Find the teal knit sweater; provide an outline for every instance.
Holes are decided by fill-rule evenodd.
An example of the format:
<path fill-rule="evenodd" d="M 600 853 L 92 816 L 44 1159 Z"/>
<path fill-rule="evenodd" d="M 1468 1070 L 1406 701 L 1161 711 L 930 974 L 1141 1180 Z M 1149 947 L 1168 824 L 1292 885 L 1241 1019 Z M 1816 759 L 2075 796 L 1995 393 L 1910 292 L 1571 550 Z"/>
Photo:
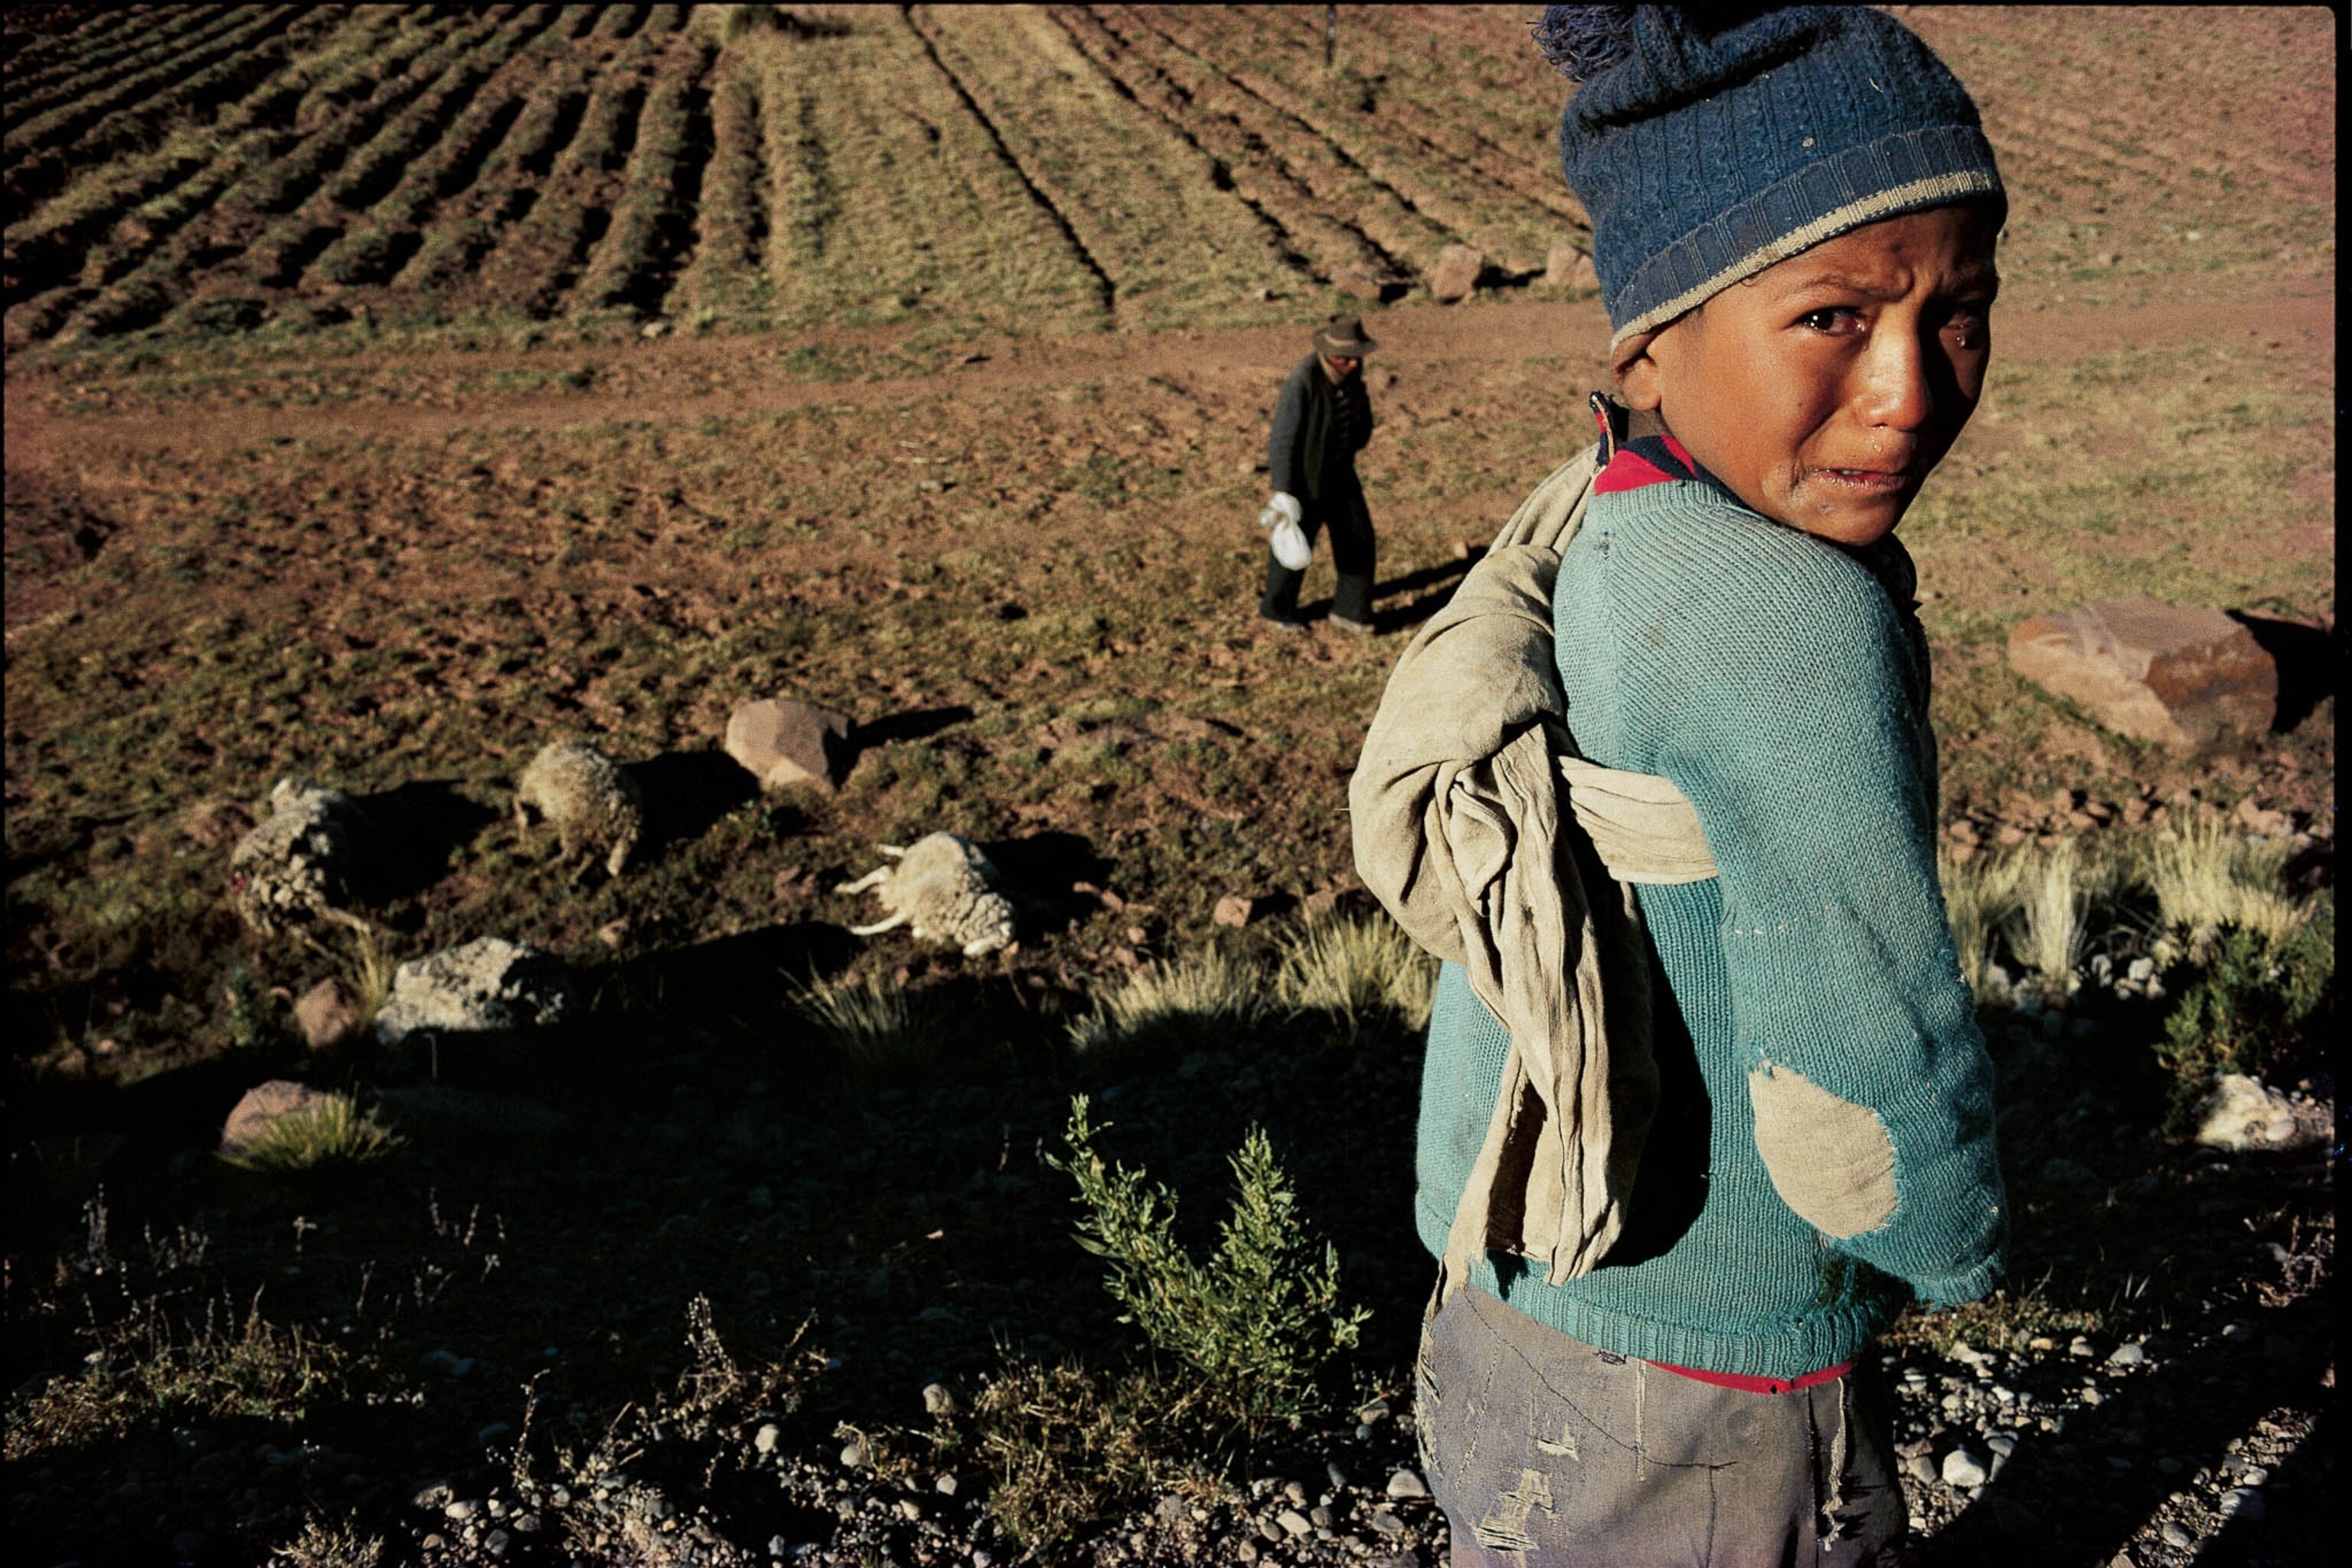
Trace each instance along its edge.
<path fill-rule="evenodd" d="M 1761 518 L 1706 482 L 1678 479 L 1596 497 L 1563 559 L 1555 596 L 1557 654 L 1578 749 L 1601 765 L 1667 776 L 1693 801 L 1719 874 L 1711 881 L 1637 889 L 1652 943 L 1663 1100 L 1633 1190 L 1627 1234 L 1596 1270 L 1555 1289 L 1507 1254 L 1481 1259 L 1470 1283 L 1563 1332 L 1613 1352 L 1724 1373 L 1789 1379 L 1851 1359 L 1914 1292 L 1940 1306 L 1982 1296 L 1999 1271 L 2007 1213 L 1996 1157 L 1991 1071 L 1942 907 L 1933 850 L 1933 750 L 1925 710 L 1926 673 L 1885 588 L 1841 548 Z M 1883 1226 L 1840 1243 L 1823 1238 L 1779 1198 L 1756 1148 L 1747 1075 L 1763 1060 L 1785 1067 L 1882 1118 L 1895 1151 L 1896 1210 Z M 1417 1137 L 1417 1230 L 1436 1257 L 1498 1095 L 1507 1035 L 1452 963 L 1442 973 L 1430 1028 Z"/>

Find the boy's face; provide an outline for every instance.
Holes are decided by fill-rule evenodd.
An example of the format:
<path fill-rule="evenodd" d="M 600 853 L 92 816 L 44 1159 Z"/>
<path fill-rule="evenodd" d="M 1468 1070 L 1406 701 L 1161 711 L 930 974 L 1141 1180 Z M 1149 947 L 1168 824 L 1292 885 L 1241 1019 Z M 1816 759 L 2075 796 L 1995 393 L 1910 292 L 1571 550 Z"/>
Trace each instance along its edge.
<path fill-rule="evenodd" d="M 1954 205 L 1898 216 L 1851 230 L 1721 291 L 1659 332 L 1619 376 L 1631 405 L 1656 410 L 1691 455 L 1761 515 L 1845 545 L 1868 545 L 1891 531 L 1967 422 L 1979 397 L 1990 354 L 1990 311 L 1997 288 L 1994 223 L 1980 205 Z"/>

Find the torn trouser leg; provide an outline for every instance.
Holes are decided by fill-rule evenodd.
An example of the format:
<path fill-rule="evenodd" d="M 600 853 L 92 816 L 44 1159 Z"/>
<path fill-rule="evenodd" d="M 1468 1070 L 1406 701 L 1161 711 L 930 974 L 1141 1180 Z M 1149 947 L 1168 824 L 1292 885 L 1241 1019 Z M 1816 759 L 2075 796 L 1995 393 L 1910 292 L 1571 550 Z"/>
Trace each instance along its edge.
<path fill-rule="evenodd" d="M 1654 1564 L 1821 1563 L 1844 1568 L 1873 1563 L 1906 1529 L 1906 1510 L 1892 1471 L 1890 1417 L 1870 1354 L 1851 1376 L 1781 1395 L 1718 1387 L 1593 1348 L 1535 1322 L 1473 1286 L 1452 1299 L 1429 1326 L 1417 1421 L 1430 1449 L 1430 1484 L 1452 1527 L 1454 1568 L 1643 1568 Z"/>

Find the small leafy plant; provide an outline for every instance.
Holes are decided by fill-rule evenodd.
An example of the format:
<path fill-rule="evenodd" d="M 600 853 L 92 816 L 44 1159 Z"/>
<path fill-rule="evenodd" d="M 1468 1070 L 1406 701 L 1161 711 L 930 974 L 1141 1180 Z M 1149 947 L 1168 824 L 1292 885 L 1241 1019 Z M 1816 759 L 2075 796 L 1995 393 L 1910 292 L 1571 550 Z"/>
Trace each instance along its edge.
<path fill-rule="evenodd" d="M 1263 1129 L 1253 1127 L 1232 1159 L 1236 1190 L 1214 1254 L 1204 1265 L 1174 1238 L 1175 1194 L 1140 1171 L 1106 1163 L 1094 1149 L 1087 1099 L 1075 1096 L 1066 1138 L 1069 1156 L 1051 1163 L 1074 1179 L 1082 1209 L 1079 1244 L 1111 1265 L 1105 1286 L 1154 1349 L 1176 1360 L 1181 1400 L 1225 1431 L 1253 1437 L 1268 1422 L 1307 1414 L 1320 1373 L 1336 1354 L 1357 1346 L 1367 1310 L 1341 1307 L 1337 1251 L 1327 1242 L 1318 1250 L 1308 1238 L 1290 1184 Z"/>

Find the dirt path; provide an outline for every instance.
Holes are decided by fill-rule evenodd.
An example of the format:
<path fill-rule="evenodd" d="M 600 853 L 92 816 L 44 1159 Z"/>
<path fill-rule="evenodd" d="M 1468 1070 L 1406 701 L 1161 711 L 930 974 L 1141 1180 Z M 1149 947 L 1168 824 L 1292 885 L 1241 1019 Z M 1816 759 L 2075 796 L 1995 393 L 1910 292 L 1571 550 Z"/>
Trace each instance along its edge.
<path fill-rule="evenodd" d="M 9 374 L 5 395 L 8 464 L 18 468 L 77 470 L 140 451 L 215 456 L 268 439 L 433 441 L 449 434 L 661 417 L 677 422 L 817 405 L 887 406 L 930 398 L 951 387 L 958 397 L 1050 386 L 1215 376 L 1247 367 L 1276 373 L 1299 352 L 1300 329 L 1286 327 L 974 341 L 938 373 L 851 381 L 793 379 L 773 365 L 793 349 L 747 339 L 676 340 L 574 351 L 447 353 L 394 360 L 316 361 L 300 367 L 314 383 L 354 376 L 357 396 L 327 405 L 277 407 L 194 396 L 161 416 L 153 406 L 60 413 L 66 401 L 87 402 L 88 389 L 56 371 Z M 2003 315 L 2000 355 L 2030 362 L 2088 357 L 2114 345 L 2274 340 L 2319 355 L 2333 352 L 2335 297 L 2316 290 L 2263 300 L 2182 300 L 2130 308 L 2028 300 Z M 1406 303 L 1375 318 L 1381 367 L 1408 377 L 1441 363 L 1566 358 L 1595 380 L 1605 373 L 1606 325 L 1595 304 L 1517 300 L 1486 302 L 1469 310 Z M 368 378 L 396 368 L 415 389 L 443 376 L 476 384 L 505 374 L 546 375 L 558 363 L 589 374 L 584 390 L 433 393 L 430 405 L 402 401 L 369 387 Z M 893 333 L 829 334 L 817 346 L 853 351 L 893 348 Z M 256 366 L 257 384 L 273 373 Z"/>

